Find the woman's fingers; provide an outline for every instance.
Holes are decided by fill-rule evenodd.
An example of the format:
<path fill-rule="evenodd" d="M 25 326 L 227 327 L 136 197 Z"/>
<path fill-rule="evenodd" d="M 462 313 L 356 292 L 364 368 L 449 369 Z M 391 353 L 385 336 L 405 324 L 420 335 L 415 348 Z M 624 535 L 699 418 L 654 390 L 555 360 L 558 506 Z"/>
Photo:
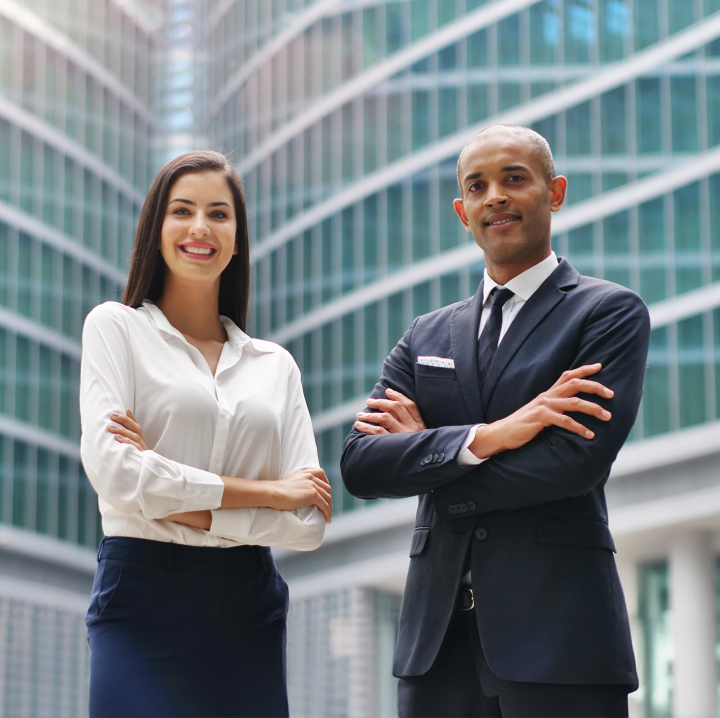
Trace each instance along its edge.
<path fill-rule="evenodd" d="M 132 445 L 140 451 L 144 450 L 140 444 L 136 441 L 124 436 L 116 435 L 115 440 L 119 442 L 119 443 L 123 443 Z"/>
<path fill-rule="evenodd" d="M 107 428 L 109 432 L 114 434 L 128 438 L 134 441 L 139 442 L 142 438 L 135 432 L 120 426 L 111 425 Z"/>

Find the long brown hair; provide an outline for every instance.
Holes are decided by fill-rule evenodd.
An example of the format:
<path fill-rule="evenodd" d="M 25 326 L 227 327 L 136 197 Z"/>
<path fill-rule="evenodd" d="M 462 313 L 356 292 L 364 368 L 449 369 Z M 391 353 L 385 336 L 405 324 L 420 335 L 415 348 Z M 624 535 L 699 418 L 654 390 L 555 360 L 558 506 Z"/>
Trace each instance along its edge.
<path fill-rule="evenodd" d="M 157 301 L 162 294 L 167 266 L 160 251 L 162 227 L 171 188 L 180 177 L 186 174 L 208 171 L 216 171 L 224 177 L 233 195 L 237 221 L 236 244 L 238 251 L 221 275 L 219 294 L 219 313 L 229 318 L 245 332 L 247 328 L 247 316 L 250 287 L 250 266 L 246 203 L 241 183 L 235 169 L 223 154 L 213 151 L 195 151 L 181 155 L 167 163 L 159 172 L 152 183 L 140 214 L 132 256 L 129 276 L 122 303 L 135 308 L 140 307 L 145 299 Z"/>

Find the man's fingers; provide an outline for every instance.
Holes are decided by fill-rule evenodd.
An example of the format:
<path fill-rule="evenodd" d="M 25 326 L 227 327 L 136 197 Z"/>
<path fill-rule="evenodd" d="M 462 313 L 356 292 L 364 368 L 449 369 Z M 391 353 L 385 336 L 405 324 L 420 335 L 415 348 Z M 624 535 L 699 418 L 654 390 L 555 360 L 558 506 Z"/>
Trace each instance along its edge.
<path fill-rule="evenodd" d="M 602 366 L 600 363 L 589 365 L 584 365 L 575 369 L 565 371 L 554 384 L 552 388 L 555 388 L 574 379 L 581 379 L 585 377 L 596 373 L 601 370 Z"/>
<path fill-rule="evenodd" d="M 559 413 L 578 412 L 594 416 L 604 421 L 609 421 L 612 417 L 611 413 L 596 403 L 573 397 L 568 398 L 550 400 L 550 407 Z"/>
<path fill-rule="evenodd" d="M 385 434 L 390 433 L 381 426 L 379 426 L 362 421 L 359 420 L 354 423 L 354 428 L 363 433 L 375 435 Z"/>
<path fill-rule="evenodd" d="M 566 397 L 573 396 L 580 393 L 588 393 L 597 395 L 606 398 L 610 398 L 614 396 L 614 392 L 598 382 L 584 379 L 574 378 L 562 384 L 558 384 L 545 393 L 552 397 Z"/>
<path fill-rule="evenodd" d="M 409 409 L 416 406 L 414 402 L 410 399 L 401 393 L 393 389 L 389 388 L 386 391 L 386 395 L 390 400 L 399 402 L 401 404 L 407 409 Z"/>
<path fill-rule="evenodd" d="M 551 423 L 569 431 L 577 434 L 587 439 L 591 439 L 594 438 L 594 433 L 581 424 L 565 414 L 552 413 Z"/>
<path fill-rule="evenodd" d="M 358 420 L 362 422 L 375 424 L 385 429 L 387 429 L 388 433 L 401 431 L 403 427 L 401 423 L 396 417 L 389 413 L 385 412 L 367 413 L 369 412 L 361 412 L 357 414 Z"/>
<path fill-rule="evenodd" d="M 385 412 L 390 414 L 400 421 L 404 418 L 403 415 L 408 413 L 408 407 L 401 402 L 388 399 L 368 399 L 367 403 L 370 408 L 378 410 L 380 412 Z"/>

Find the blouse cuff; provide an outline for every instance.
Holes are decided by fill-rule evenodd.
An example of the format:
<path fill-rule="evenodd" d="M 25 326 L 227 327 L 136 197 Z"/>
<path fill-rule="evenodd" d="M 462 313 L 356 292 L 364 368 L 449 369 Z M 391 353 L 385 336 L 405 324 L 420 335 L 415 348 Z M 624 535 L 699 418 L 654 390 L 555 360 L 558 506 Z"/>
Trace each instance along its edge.
<path fill-rule="evenodd" d="M 193 467 L 185 465 L 181 469 L 186 482 L 182 511 L 217 509 L 221 504 L 225 485 L 221 478 L 216 474 Z"/>
<path fill-rule="evenodd" d="M 251 520 L 251 514 L 256 512 L 251 509 L 219 509 L 211 511 L 212 518 L 211 525 L 208 533 L 237 541 L 246 541 L 250 534 Z"/>

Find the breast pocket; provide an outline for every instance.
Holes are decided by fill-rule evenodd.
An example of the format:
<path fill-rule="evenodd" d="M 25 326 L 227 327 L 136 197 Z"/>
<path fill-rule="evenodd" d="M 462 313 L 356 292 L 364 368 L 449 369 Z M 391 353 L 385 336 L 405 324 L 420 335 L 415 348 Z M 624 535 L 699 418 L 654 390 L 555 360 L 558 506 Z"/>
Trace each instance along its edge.
<path fill-rule="evenodd" d="M 464 423 L 465 417 L 458 417 L 458 408 L 464 406 L 460 392 L 455 369 L 420 365 L 416 365 L 415 383 L 416 395 L 416 401 L 426 425 L 430 428 Z"/>

